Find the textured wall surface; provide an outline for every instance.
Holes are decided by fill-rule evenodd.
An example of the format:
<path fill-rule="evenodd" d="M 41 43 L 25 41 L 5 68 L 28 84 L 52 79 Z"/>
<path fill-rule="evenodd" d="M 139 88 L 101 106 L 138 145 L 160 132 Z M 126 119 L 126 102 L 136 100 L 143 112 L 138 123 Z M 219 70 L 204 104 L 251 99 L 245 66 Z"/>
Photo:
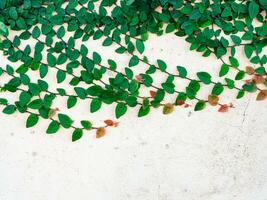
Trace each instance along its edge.
<path fill-rule="evenodd" d="M 63 129 L 55 135 L 45 135 L 47 121 L 40 121 L 39 126 L 29 129 L 25 128 L 25 115 L 17 114 L 10 116 L 0 114 L 0 200 L 81 200 L 85 199 L 100 200 L 244 200 L 267 200 L 267 194 L 267 102 L 255 102 L 255 95 L 249 95 L 239 101 L 232 101 L 236 92 L 228 92 L 223 97 L 222 102 L 233 102 L 235 107 L 227 113 L 218 113 L 216 108 L 209 107 L 202 112 L 191 112 L 191 108 L 183 109 L 178 107 L 171 115 L 163 116 L 160 110 L 154 110 L 148 117 L 140 119 L 136 118 L 137 108 L 131 109 L 120 121 L 119 128 L 108 128 L 108 133 L 104 138 L 96 139 L 93 132 L 89 132 L 79 142 L 71 143 L 71 131 Z M 192 74 L 201 70 L 211 71 L 217 77 L 220 62 L 213 57 L 203 59 L 197 52 L 188 52 L 188 44 L 181 39 L 168 35 L 155 40 L 152 36 L 147 43 L 147 54 L 152 63 L 158 58 L 165 59 L 169 65 L 169 71 L 175 72 L 175 65 L 185 65 Z M 114 118 L 114 107 L 104 107 L 100 113 L 93 117 L 89 113 L 88 102 L 83 102 L 78 106 L 66 112 L 79 119 L 93 119 L 100 123 L 103 118 Z M 87 45 L 119 61 L 122 65 L 127 64 L 130 57 L 113 54 L 111 49 L 99 48 L 95 42 Z M 50 82 L 56 81 L 54 73 L 50 72 Z M 1 66 L 7 63 L 6 59 L 1 55 Z M 206 89 L 201 95 L 205 97 L 211 89 Z M 66 102 L 62 100 L 56 103 L 60 105 Z M 240 48 L 239 54 L 242 59 L 243 54 Z M 245 66 L 246 60 L 242 60 L 241 64 Z M 141 64 L 137 69 L 144 69 Z"/>

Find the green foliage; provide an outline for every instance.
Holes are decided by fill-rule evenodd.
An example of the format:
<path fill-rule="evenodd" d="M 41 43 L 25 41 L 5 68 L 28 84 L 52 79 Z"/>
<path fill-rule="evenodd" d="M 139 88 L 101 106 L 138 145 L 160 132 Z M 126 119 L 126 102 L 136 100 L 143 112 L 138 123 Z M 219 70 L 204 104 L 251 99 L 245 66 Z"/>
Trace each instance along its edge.
<path fill-rule="evenodd" d="M 18 94 L 18 99 L 11 103 L 5 98 L 0 98 L 0 104 L 3 108 L 3 113 L 12 114 L 16 111 L 29 114 L 25 124 L 28 128 L 37 125 L 40 118 L 51 120 L 46 131 L 49 135 L 58 132 L 60 128 L 72 129 L 72 141 L 78 141 L 83 135 L 85 130 L 96 130 L 96 138 L 102 137 L 106 133 L 105 128 L 109 126 L 117 126 L 113 120 L 104 119 L 104 125 L 97 127 L 87 120 L 80 120 L 80 126 L 76 127 L 71 117 L 58 111 L 53 101 L 58 98 L 64 98 L 65 105 L 68 109 L 73 108 L 81 101 L 90 102 L 90 114 L 99 111 L 103 104 L 115 106 L 115 116 L 118 120 L 129 111 L 129 107 L 139 107 L 138 118 L 148 115 L 152 108 L 162 107 L 163 114 L 171 114 L 174 110 L 174 106 L 181 106 L 188 107 L 192 104 L 195 111 L 203 110 L 208 104 L 221 106 L 219 112 L 227 110 L 230 104 L 225 106 L 219 102 L 224 91 L 230 89 L 237 93 L 236 99 L 242 98 L 245 94 L 258 91 L 257 100 L 265 100 L 267 96 L 265 89 L 259 89 L 258 84 L 267 87 L 266 69 L 267 57 L 265 53 L 267 30 L 266 15 L 267 5 L 264 0 L 208 2 L 204 0 L 197 2 L 167 1 L 137 1 L 129 0 L 119 3 L 113 0 L 109 1 L 103 0 L 99 2 L 83 0 L 73 1 L 59 1 L 1 0 L 0 5 L 0 50 L 14 66 L 8 65 L 4 68 L 0 68 L 0 76 L 5 73 L 10 79 L 1 85 L 1 92 L 6 92 Z M 189 50 L 198 52 L 204 57 L 215 55 L 221 63 L 216 71 L 219 77 L 223 77 L 223 82 L 218 81 L 211 71 L 205 71 L 196 72 L 196 78 L 191 78 L 192 74 L 188 69 L 191 63 L 189 59 L 186 66 L 177 66 L 175 70 L 171 64 L 167 65 L 168 61 L 159 59 L 160 55 L 154 54 L 153 64 L 145 54 L 147 49 L 145 44 L 150 35 L 160 36 L 166 33 L 183 38 L 189 45 Z M 84 43 L 89 40 L 99 40 L 103 47 L 113 49 L 123 59 L 128 59 L 128 66 L 122 66 L 111 58 L 109 54 L 103 55 L 91 50 L 91 46 Z M 238 47 L 242 48 L 242 52 L 250 65 L 244 67 L 237 54 L 240 49 Z M 200 99 L 199 93 L 206 89 L 210 95 Z M 165 102 L 170 95 L 176 95 L 176 102 Z M 55 78 L 55 84 L 44 79 L 49 75 Z M 15 37 L 9 36 L 10 31 L 20 31 Z M 156 74 L 166 77 L 163 81 L 157 80 Z M 64 88 L 67 83 L 72 90 Z M 182 88 L 182 82 L 186 82 L 186 86 Z M 149 92 L 143 90 L 145 86 Z M 145 67 L 149 67 L 141 72 Z M 230 78 L 231 74 L 235 76 Z"/>

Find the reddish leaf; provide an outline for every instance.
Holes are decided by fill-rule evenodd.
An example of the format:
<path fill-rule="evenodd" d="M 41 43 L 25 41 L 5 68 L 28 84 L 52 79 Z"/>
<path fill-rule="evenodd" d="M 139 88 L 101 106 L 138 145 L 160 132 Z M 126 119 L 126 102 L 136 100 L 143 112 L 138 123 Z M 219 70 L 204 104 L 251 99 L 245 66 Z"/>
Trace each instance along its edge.
<path fill-rule="evenodd" d="M 114 127 L 118 127 L 119 123 L 120 122 L 114 122 Z"/>
<path fill-rule="evenodd" d="M 252 81 L 251 79 L 247 79 L 249 80 L 245 80 L 245 83 L 248 85 L 250 85 Z"/>
<path fill-rule="evenodd" d="M 142 82 L 142 77 L 140 75 L 136 75 L 135 78 L 139 83 Z"/>
<path fill-rule="evenodd" d="M 177 100 L 177 105 L 182 105 L 186 102 L 182 100 Z"/>
<path fill-rule="evenodd" d="M 156 93 L 155 91 L 150 90 L 149 93 L 150 91 L 150 95 L 153 99 Z"/>
<path fill-rule="evenodd" d="M 113 126 L 114 124 L 114 122 L 112 120 L 108 119 L 109 120 L 105 120 L 104 123 L 108 126 Z"/>
<path fill-rule="evenodd" d="M 259 75 L 255 75 L 253 76 L 253 80 L 256 84 L 260 84 L 264 83 L 264 79 L 263 76 Z"/>
<path fill-rule="evenodd" d="M 190 105 L 189 104 L 185 104 L 184 107 L 184 108 L 188 108 Z"/>
<path fill-rule="evenodd" d="M 229 108 L 230 107 L 226 104 L 223 105 L 222 104 L 218 110 L 218 112 L 223 112 L 221 113 L 228 112 Z"/>

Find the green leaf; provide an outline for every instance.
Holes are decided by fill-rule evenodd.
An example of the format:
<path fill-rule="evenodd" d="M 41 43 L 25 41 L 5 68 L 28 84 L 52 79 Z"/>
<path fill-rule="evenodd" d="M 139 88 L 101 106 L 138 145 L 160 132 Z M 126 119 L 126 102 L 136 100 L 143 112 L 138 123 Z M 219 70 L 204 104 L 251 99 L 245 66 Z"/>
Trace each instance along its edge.
<path fill-rule="evenodd" d="M 195 106 L 194 111 L 199 111 L 204 109 L 206 105 L 205 101 L 198 101 L 196 105 Z"/>
<path fill-rule="evenodd" d="M 70 128 L 73 122 L 71 118 L 68 116 L 64 114 L 58 114 L 58 118 L 61 124 L 64 128 Z"/>
<path fill-rule="evenodd" d="M 102 60 L 101 56 L 96 52 L 93 52 L 93 60 L 95 64 L 99 64 Z"/>
<path fill-rule="evenodd" d="M 63 53 L 62 53 L 58 56 L 57 63 L 59 65 L 64 64 L 67 60 L 67 55 Z"/>
<path fill-rule="evenodd" d="M 221 66 L 219 74 L 220 77 L 225 76 L 229 71 L 229 66 L 223 63 Z"/>
<path fill-rule="evenodd" d="M 181 78 L 185 78 L 187 76 L 187 72 L 186 68 L 185 68 L 181 66 L 177 66 L 177 69 L 179 73 L 179 75 Z"/>
<path fill-rule="evenodd" d="M 27 86 L 29 87 L 29 91 L 34 95 L 39 95 L 41 91 L 41 89 L 39 85 L 34 83 L 31 83 Z"/>
<path fill-rule="evenodd" d="M 65 34 L 65 30 L 64 26 L 62 26 L 58 29 L 57 33 L 57 37 L 60 39 L 63 38 Z"/>
<path fill-rule="evenodd" d="M 215 84 L 212 90 L 212 94 L 217 96 L 221 94 L 222 93 L 224 89 L 223 85 L 219 82 Z"/>
<path fill-rule="evenodd" d="M 0 21 L 0 35 L 2 35 L 7 36 L 8 34 L 8 30 L 6 26 L 3 22 Z"/>
<path fill-rule="evenodd" d="M 11 7 L 9 10 L 9 15 L 12 19 L 16 20 L 18 18 L 18 14 L 15 7 Z"/>
<path fill-rule="evenodd" d="M 29 108 L 34 109 L 40 109 L 43 105 L 43 101 L 40 99 L 36 99 L 32 101 L 31 101 L 28 106 Z"/>
<path fill-rule="evenodd" d="M 49 125 L 46 131 L 47 134 L 51 134 L 55 133 L 59 130 L 60 126 L 59 122 L 53 120 Z"/>
<path fill-rule="evenodd" d="M 136 40 L 136 47 L 139 53 L 142 54 L 144 52 L 145 48 L 144 44 L 142 40 Z"/>
<path fill-rule="evenodd" d="M 248 11 L 249 9 L 249 15 L 252 20 L 254 18 L 258 15 L 259 11 L 259 6 L 256 2 L 255 4 L 255 1 L 251 1 L 249 4 Z"/>
<path fill-rule="evenodd" d="M 20 105 L 23 106 L 27 105 L 30 101 L 32 96 L 28 93 L 28 92 L 24 91 L 20 93 L 19 100 Z"/>
<path fill-rule="evenodd" d="M 41 78 L 43 78 L 47 75 L 48 69 L 47 65 L 43 65 L 43 63 L 40 67 L 39 72 Z"/>
<path fill-rule="evenodd" d="M 132 67 L 138 65 L 139 61 L 139 58 L 138 57 L 134 55 L 135 56 L 132 56 L 129 62 L 129 67 Z"/>
<path fill-rule="evenodd" d="M 113 41 L 112 42 L 112 38 L 109 37 L 105 39 L 102 44 L 104 46 L 110 46 L 111 45 Z"/>
<path fill-rule="evenodd" d="M 250 58 L 253 52 L 254 48 L 250 45 L 245 45 L 244 47 L 244 51 L 247 58 Z"/>
<path fill-rule="evenodd" d="M 237 95 L 236 97 L 237 99 L 241 99 L 243 96 L 244 98 L 245 92 L 244 90 L 240 90 Z"/>
<path fill-rule="evenodd" d="M 97 111 L 101 108 L 102 102 L 100 99 L 94 99 L 91 101 L 90 108 L 90 112 L 93 113 Z"/>
<path fill-rule="evenodd" d="M 35 39 L 40 37 L 41 32 L 38 26 L 35 26 L 32 32 L 32 37 L 35 38 Z"/>
<path fill-rule="evenodd" d="M 39 118 L 38 115 L 34 114 L 30 114 L 30 115 L 27 119 L 26 124 L 26 128 L 29 128 L 35 126 L 38 122 Z"/>
<path fill-rule="evenodd" d="M 62 70 L 58 70 L 57 73 L 57 83 L 60 83 L 64 81 L 66 77 L 66 73 Z"/>
<path fill-rule="evenodd" d="M 230 63 L 232 67 L 237 68 L 239 65 L 239 63 L 237 59 L 231 56 L 229 58 Z"/>
<path fill-rule="evenodd" d="M 67 102 L 67 108 L 69 109 L 75 106 L 77 102 L 77 98 L 73 96 L 69 96 Z"/>
<path fill-rule="evenodd" d="M 231 89 L 233 89 L 235 86 L 235 84 L 233 80 L 228 78 L 225 78 L 226 83 L 228 88 Z"/>
<path fill-rule="evenodd" d="M 87 93 L 85 89 L 80 87 L 75 87 L 74 89 L 76 93 L 80 99 L 86 99 L 87 95 Z"/>
<path fill-rule="evenodd" d="M 49 66 L 54 67 L 56 64 L 57 60 L 55 56 L 51 53 L 48 53 L 47 56 L 47 61 Z"/>
<path fill-rule="evenodd" d="M 198 72 L 197 75 L 200 80 L 205 84 L 210 84 L 211 82 L 211 75 L 209 73 L 205 72 Z"/>
<path fill-rule="evenodd" d="M 241 41 L 240 37 L 235 35 L 232 35 L 230 36 L 233 42 L 237 45 L 238 45 L 242 42 Z"/>
<path fill-rule="evenodd" d="M 16 111 L 16 107 L 13 105 L 8 105 L 3 109 L 3 113 L 8 114 L 12 114 Z"/>
<path fill-rule="evenodd" d="M 72 142 L 74 142 L 80 139 L 83 135 L 83 130 L 79 128 L 76 128 L 72 134 Z"/>
<path fill-rule="evenodd" d="M 115 71 L 117 67 L 117 65 L 115 61 L 111 59 L 108 59 L 108 63 L 111 70 Z"/>
<path fill-rule="evenodd" d="M 236 74 L 235 79 L 236 80 L 242 80 L 245 76 L 245 71 L 240 71 Z"/>
<path fill-rule="evenodd" d="M 149 106 L 143 107 L 145 106 L 141 106 L 141 108 L 140 108 L 138 113 L 138 117 L 142 117 L 148 115 L 150 111 L 150 107 Z"/>
<path fill-rule="evenodd" d="M 163 72 L 166 70 L 167 66 L 167 64 L 162 60 L 158 59 L 157 62 L 159 69 Z"/>
<path fill-rule="evenodd" d="M 121 102 L 120 101 L 117 105 L 115 110 L 116 118 L 119 118 L 125 114 L 127 110 L 127 106 L 123 103 Z"/>
<path fill-rule="evenodd" d="M 87 130 L 91 130 L 92 128 L 92 123 L 91 122 L 86 120 L 82 120 L 81 123 L 81 124 L 83 127 L 84 128 Z"/>

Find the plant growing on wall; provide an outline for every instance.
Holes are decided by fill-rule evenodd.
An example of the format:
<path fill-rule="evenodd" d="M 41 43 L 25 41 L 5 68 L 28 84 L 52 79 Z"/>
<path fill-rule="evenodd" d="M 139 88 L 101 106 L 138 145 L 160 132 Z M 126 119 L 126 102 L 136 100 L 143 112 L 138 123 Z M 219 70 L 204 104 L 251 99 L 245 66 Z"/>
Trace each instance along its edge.
<path fill-rule="evenodd" d="M 103 104 L 111 105 L 115 104 L 115 118 L 120 118 L 132 107 L 138 107 L 138 117 L 147 116 L 152 108 L 161 108 L 164 115 L 172 112 L 176 106 L 183 107 L 188 107 L 192 106 L 195 111 L 203 110 L 207 105 L 214 106 L 221 112 L 225 112 L 234 106 L 230 103 L 222 103 L 221 94 L 226 90 L 232 90 L 238 100 L 248 93 L 256 93 L 256 100 L 267 100 L 267 75 L 265 66 L 267 62 L 266 50 L 267 38 L 267 26 L 266 15 L 267 3 L 263 0 L 237 1 L 216 1 L 203 0 L 199 1 L 177 0 L 98 0 L 50 0 L 5 0 L 0 2 L 0 48 L 3 54 L 12 63 L 0 68 L 0 74 L 4 81 L 1 86 L 1 92 L 16 94 L 18 100 L 12 101 L 7 98 L 0 98 L 0 103 L 5 114 L 11 114 L 18 112 L 28 115 L 26 121 L 26 127 L 34 127 L 41 118 L 49 121 L 46 133 L 51 134 L 56 133 L 60 128 L 73 129 L 72 140 L 76 141 L 82 137 L 86 130 L 96 130 L 96 137 L 101 137 L 105 135 L 107 127 L 116 127 L 118 122 L 108 119 L 103 119 L 103 125 L 98 127 L 88 120 L 80 120 L 80 126 L 74 126 L 74 119 L 53 106 L 54 99 L 64 98 L 68 109 L 72 109 L 81 101 L 90 101 L 89 112 L 94 113 L 101 109 Z M 198 71 L 194 79 L 189 76 L 188 66 L 168 66 L 166 61 L 158 57 L 155 63 L 150 61 L 146 54 L 145 44 L 150 34 L 159 36 L 169 33 L 183 38 L 191 45 L 189 50 L 199 52 L 203 57 L 214 56 L 221 61 L 221 66 L 210 66 L 218 68 L 218 77 L 213 77 L 209 71 Z M 121 70 L 118 63 L 107 55 L 102 55 L 86 46 L 86 42 L 90 40 L 94 41 L 100 39 L 104 48 L 115 47 L 115 52 L 129 60 L 128 65 Z M 250 65 L 246 66 L 241 65 L 236 55 L 237 47 L 241 48 Z M 198 96 L 204 85 L 210 87 L 210 93 L 205 99 Z M 157 84 L 155 73 L 162 73 L 167 78 L 162 83 Z M 50 70 L 56 79 L 56 83 L 52 83 L 45 78 Z M 187 80 L 187 86 L 182 90 L 177 89 L 177 83 Z M 144 72 L 138 73 L 136 69 L 137 64 L 144 66 Z M 170 95 L 175 95 L 175 100 L 171 102 L 166 100 Z M 67 82 L 72 92 L 61 86 Z M 228 76 L 230 70 L 235 71 L 235 77 Z M 222 81 L 213 81 L 220 76 Z M 175 69 L 176 73 L 172 73 L 170 69 Z M 144 96 L 142 91 L 149 91 Z"/>

